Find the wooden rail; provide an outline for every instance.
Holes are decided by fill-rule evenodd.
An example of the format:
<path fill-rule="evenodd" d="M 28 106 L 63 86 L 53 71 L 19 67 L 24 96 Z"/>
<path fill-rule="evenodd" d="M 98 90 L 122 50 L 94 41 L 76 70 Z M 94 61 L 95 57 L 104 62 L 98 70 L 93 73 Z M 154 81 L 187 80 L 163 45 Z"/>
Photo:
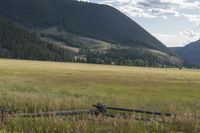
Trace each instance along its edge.
<path fill-rule="evenodd" d="M 84 110 L 80 110 L 64 111 L 60 111 L 50 112 L 46 112 L 30 113 L 21 113 L 16 115 L 19 117 L 39 117 L 44 116 L 42 117 L 49 116 L 61 116 L 74 115 L 89 114 L 94 114 L 99 113 L 98 110 L 94 109 L 82 109 Z"/>
<path fill-rule="evenodd" d="M 169 113 L 157 112 L 147 111 L 135 109 L 121 108 L 117 107 L 113 107 L 107 106 L 104 104 L 99 103 L 95 105 L 92 106 L 96 108 L 88 109 L 79 110 L 63 111 L 46 112 L 42 112 L 26 113 L 18 113 L 7 110 L 1 109 L 0 110 L 1 113 L 0 114 L 1 121 L 5 121 L 7 118 L 8 117 L 42 117 L 59 116 L 77 115 L 85 114 L 89 114 L 96 115 L 103 114 L 101 115 L 109 117 L 113 117 L 115 118 L 120 116 L 124 118 L 130 117 L 126 115 L 114 114 L 109 114 L 108 110 L 123 111 L 128 112 L 132 112 L 145 114 L 152 115 L 165 116 L 169 117 L 171 116 L 175 116 L 175 113 Z M 135 116 L 135 120 L 146 121 L 150 121 L 150 118 L 136 118 Z"/>
<path fill-rule="evenodd" d="M 95 107 L 101 111 L 102 113 L 106 113 L 108 109 L 109 110 L 114 110 L 119 111 L 132 112 L 145 114 L 152 115 L 159 115 L 162 116 L 160 115 L 165 116 L 175 116 L 176 114 L 175 113 L 171 113 L 159 112 L 155 112 L 142 110 L 134 109 L 122 108 L 114 107 L 110 107 L 100 103 L 96 104 L 98 105 L 93 105 L 93 107 Z"/>

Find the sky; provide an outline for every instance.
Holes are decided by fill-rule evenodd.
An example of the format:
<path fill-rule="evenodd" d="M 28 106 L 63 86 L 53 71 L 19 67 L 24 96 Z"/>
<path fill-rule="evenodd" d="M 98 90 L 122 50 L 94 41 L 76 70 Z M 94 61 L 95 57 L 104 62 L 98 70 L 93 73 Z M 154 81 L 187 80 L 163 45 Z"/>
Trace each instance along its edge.
<path fill-rule="evenodd" d="M 200 0 L 81 0 L 83 1 L 94 2 L 92 3 L 106 4 L 112 6 L 116 8 L 131 18 L 139 24 L 154 36 L 166 45 L 166 46 L 171 47 L 184 46 L 189 43 L 197 40 L 200 39 Z"/>

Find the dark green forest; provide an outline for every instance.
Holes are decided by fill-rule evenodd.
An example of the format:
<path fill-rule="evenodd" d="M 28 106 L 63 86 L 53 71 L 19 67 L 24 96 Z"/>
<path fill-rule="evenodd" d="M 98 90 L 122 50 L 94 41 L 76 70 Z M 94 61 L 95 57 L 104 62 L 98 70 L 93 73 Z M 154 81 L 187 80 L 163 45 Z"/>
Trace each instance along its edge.
<path fill-rule="evenodd" d="M 141 48 L 120 49 L 112 48 L 106 51 L 102 52 L 98 50 L 97 51 L 93 51 L 86 47 L 80 47 L 80 53 L 76 54 L 71 51 L 59 46 L 52 43 L 45 42 L 40 40 L 36 33 L 30 33 L 23 29 L 18 27 L 7 21 L 0 20 L 0 57 L 7 58 L 27 59 L 34 60 L 40 60 L 61 61 L 80 62 L 89 63 L 104 64 L 123 65 L 136 66 L 153 67 L 157 67 L 178 66 L 170 62 L 169 63 L 167 58 L 159 58 L 150 52 L 148 52 Z M 73 58 L 75 57 L 79 58 L 76 60 Z"/>
<path fill-rule="evenodd" d="M 37 36 L 36 34 L 27 32 L 27 31 L 21 29 L 6 21 L 4 21 L 0 20 L 0 57 L 9 58 L 29 59 L 34 60 L 43 60 L 62 61 L 72 61 L 73 59 L 73 53 L 70 51 L 65 50 L 64 48 L 56 46 L 56 45 L 41 41 Z"/>
<path fill-rule="evenodd" d="M 151 52 L 144 51 L 143 49 L 136 49 L 132 48 L 134 49 L 111 49 L 107 52 L 103 54 L 99 52 L 92 52 L 88 50 L 85 54 L 87 55 L 88 62 L 90 63 L 105 64 L 122 65 L 133 66 L 152 67 L 167 67 L 172 66 L 174 67 L 179 66 L 170 62 L 165 58 L 159 58 L 151 53 Z"/>

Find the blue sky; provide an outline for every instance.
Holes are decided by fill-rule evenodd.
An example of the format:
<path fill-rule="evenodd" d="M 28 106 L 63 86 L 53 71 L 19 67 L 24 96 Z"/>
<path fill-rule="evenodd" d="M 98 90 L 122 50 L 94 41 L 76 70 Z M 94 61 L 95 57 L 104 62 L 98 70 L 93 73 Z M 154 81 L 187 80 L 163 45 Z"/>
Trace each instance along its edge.
<path fill-rule="evenodd" d="M 124 13 L 135 21 L 143 27 L 167 46 L 173 47 L 176 46 L 183 46 L 193 41 L 200 39 L 200 0 L 81 0 L 84 1 L 93 2 L 95 3 L 106 4 L 114 7 L 118 9 L 122 12 Z"/>

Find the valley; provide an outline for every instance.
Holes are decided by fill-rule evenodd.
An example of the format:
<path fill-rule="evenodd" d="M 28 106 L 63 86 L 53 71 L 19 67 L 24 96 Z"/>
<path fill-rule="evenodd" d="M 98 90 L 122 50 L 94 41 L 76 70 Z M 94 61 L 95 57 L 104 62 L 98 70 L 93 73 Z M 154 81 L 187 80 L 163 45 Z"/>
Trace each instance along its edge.
<path fill-rule="evenodd" d="M 47 127 L 56 132 L 64 132 L 67 130 L 87 132 L 102 131 L 106 128 L 107 130 L 112 132 L 125 131 L 133 132 L 148 131 L 158 131 L 163 132 L 169 130 L 176 132 L 177 131 L 182 131 L 199 130 L 200 128 L 198 125 L 199 120 L 190 120 L 190 116 L 199 113 L 200 91 L 199 87 L 200 83 L 200 74 L 199 70 L 182 69 L 184 70 L 175 69 L 147 68 L 103 65 L 68 63 L 43 62 L 39 61 L 9 60 L 2 59 L 0 61 L 0 104 L 1 108 L 25 112 L 52 111 L 91 108 L 92 105 L 99 102 L 118 107 L 124 107 L 148 110 L 154 111 L 173 112 L 180 113 L 183 119 L 176 118 L 168 124 L 148 123 L 139 123 L 133 120 L 97 118 L 81 118 L 77 121 L 70 120 L 65 122 L 63 117 L 43 118 L 21 118 L 9 119 L 5 125 L 1 125 L 1 129 L 6 131 L 16 131 L 21 132 L 22 130 L 36 132 L 43 132 L 47 130 Z M 115 129 L 108 127 L 115 123 Z M 127 123 L 127 125 L 123 127 L 123 123 Z M 66 126 L 66 124 L 70 124 L 71 126 Z"/>

